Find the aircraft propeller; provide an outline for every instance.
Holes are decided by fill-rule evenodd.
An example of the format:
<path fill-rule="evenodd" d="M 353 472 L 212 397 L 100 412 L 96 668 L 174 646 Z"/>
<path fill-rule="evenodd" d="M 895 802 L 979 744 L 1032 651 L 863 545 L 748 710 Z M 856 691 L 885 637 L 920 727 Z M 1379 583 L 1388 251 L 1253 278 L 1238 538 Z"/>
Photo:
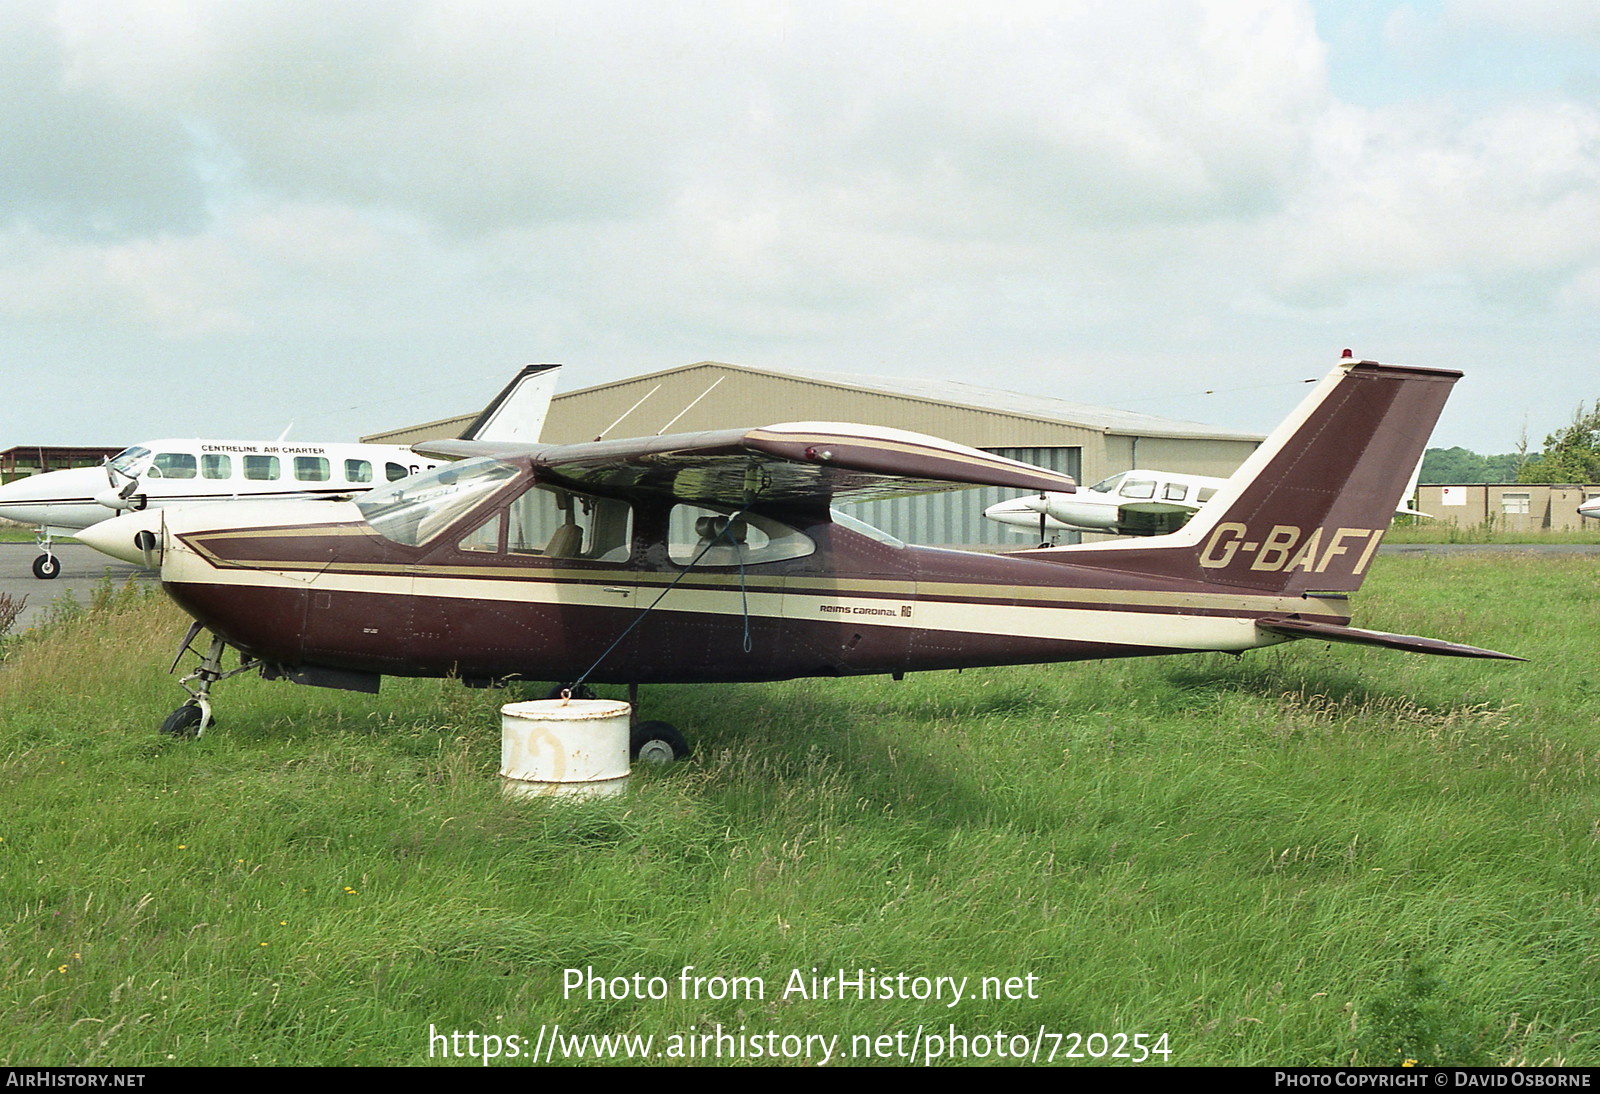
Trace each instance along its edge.
<path fill-rule="evenodd" d="M 108 482 L 108 491 L 96 496 L 96 501 L 111 508 L 120 509 L 140 509 L 144 507 L 142 501 L 132 500 L 140 483 L 138 476 L 128 474 L 114 467 L 108 457 L 103 463 Z M 119 486 L 118 476 L 124 477 L 127 481 Z"/>

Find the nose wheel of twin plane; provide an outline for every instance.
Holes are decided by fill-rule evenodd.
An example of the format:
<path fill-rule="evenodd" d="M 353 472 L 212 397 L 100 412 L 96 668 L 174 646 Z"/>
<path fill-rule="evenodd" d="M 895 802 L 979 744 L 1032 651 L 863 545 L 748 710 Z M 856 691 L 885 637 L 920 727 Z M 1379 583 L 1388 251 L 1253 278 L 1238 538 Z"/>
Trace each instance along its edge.
<path fill-rule="evenodd" d="M 59 575 L 61 568 L 60 560 L 50 553 L 39 555 L 34 561 L 32 567 L 35 577 L 44 580 L 54 579 Z"/>

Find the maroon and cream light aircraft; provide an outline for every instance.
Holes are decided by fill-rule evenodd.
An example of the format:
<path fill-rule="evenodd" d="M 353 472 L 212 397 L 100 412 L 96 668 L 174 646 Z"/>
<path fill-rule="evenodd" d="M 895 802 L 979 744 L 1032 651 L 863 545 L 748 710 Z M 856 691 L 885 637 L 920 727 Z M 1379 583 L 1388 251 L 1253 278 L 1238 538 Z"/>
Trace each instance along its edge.
<path fill-rule="evenodd" d="M 1209 651 L 1237 652 L 1305 637 L 1464 657 L 1518 659 L 1471 645 L 1351 628 L 1348 595 L 1359 588 L 1458 372 L 1343 360 L 1186 527 L 1167 536 L 988 555 L 906 545 L 830 507 L 837 501 L 988 484 L 1034 492 L 1075 490 L 1068 477 L 915 433 L 828 422 L 562 445 L 455 440 L 418 445 L 420 454 L 459 461 L 389 485 L 350 503 L 268 503 L 187 508 L 116 518 L 81 535 L 99 549 L 159 564 L 164 589 L 196 620 L 183 644 L 201 663 L 183 682 L 191 698 L 165 721 L 165 732 L 192 735 L 211 721 L 211 684 L 247 669 L 308 684 L 376 691 L 381 675 L 458 676 L 470 684 L 521 678 L 574 684 L 762 681 Z M 682 737 L 663 723 L 643 723 L 634 738 L 647 755 L 683 752 Z M 193 644 L 201 627 L 213 636 L 203 655 Z M 241 666 L 223 669 L 226 648 L 239 650 Z"/>

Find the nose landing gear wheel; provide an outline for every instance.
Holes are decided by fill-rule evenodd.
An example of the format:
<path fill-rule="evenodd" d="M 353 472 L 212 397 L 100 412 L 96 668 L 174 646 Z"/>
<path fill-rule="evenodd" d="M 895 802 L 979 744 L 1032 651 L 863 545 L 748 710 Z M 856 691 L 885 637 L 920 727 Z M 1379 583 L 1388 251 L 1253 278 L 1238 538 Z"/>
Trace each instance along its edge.
<path fill-rule="evenodd" d="M 61 566 L 59 560 L 52 554 L 44 554 L 37 557 L 32 564 L 33 573 L 37 578 L 47 580 L 56 578 L 60 572 Z"/>
<path fill-rule="evenodd" d="M 214 719 L 208 719 L 197 703 L 187 703 L 172 712 L 164 721 L 159 729 L 162 734 L 178 738 L 197 738 L 203 728 L 209 728 L 215 725 Z"/>

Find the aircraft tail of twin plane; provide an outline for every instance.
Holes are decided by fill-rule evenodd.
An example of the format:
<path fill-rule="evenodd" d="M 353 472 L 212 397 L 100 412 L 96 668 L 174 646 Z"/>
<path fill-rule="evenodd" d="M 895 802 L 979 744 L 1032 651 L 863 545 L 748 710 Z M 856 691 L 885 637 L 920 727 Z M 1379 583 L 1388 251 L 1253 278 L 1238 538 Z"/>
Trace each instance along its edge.
<path fill-rule="evenodd" d="M 557 364 L 530 364 L 523 367 L 516 376 L 485 408 L 457 439 L 465 440 L 534 444 L 539 440 L 554 392 L 561 366 Z"/>

